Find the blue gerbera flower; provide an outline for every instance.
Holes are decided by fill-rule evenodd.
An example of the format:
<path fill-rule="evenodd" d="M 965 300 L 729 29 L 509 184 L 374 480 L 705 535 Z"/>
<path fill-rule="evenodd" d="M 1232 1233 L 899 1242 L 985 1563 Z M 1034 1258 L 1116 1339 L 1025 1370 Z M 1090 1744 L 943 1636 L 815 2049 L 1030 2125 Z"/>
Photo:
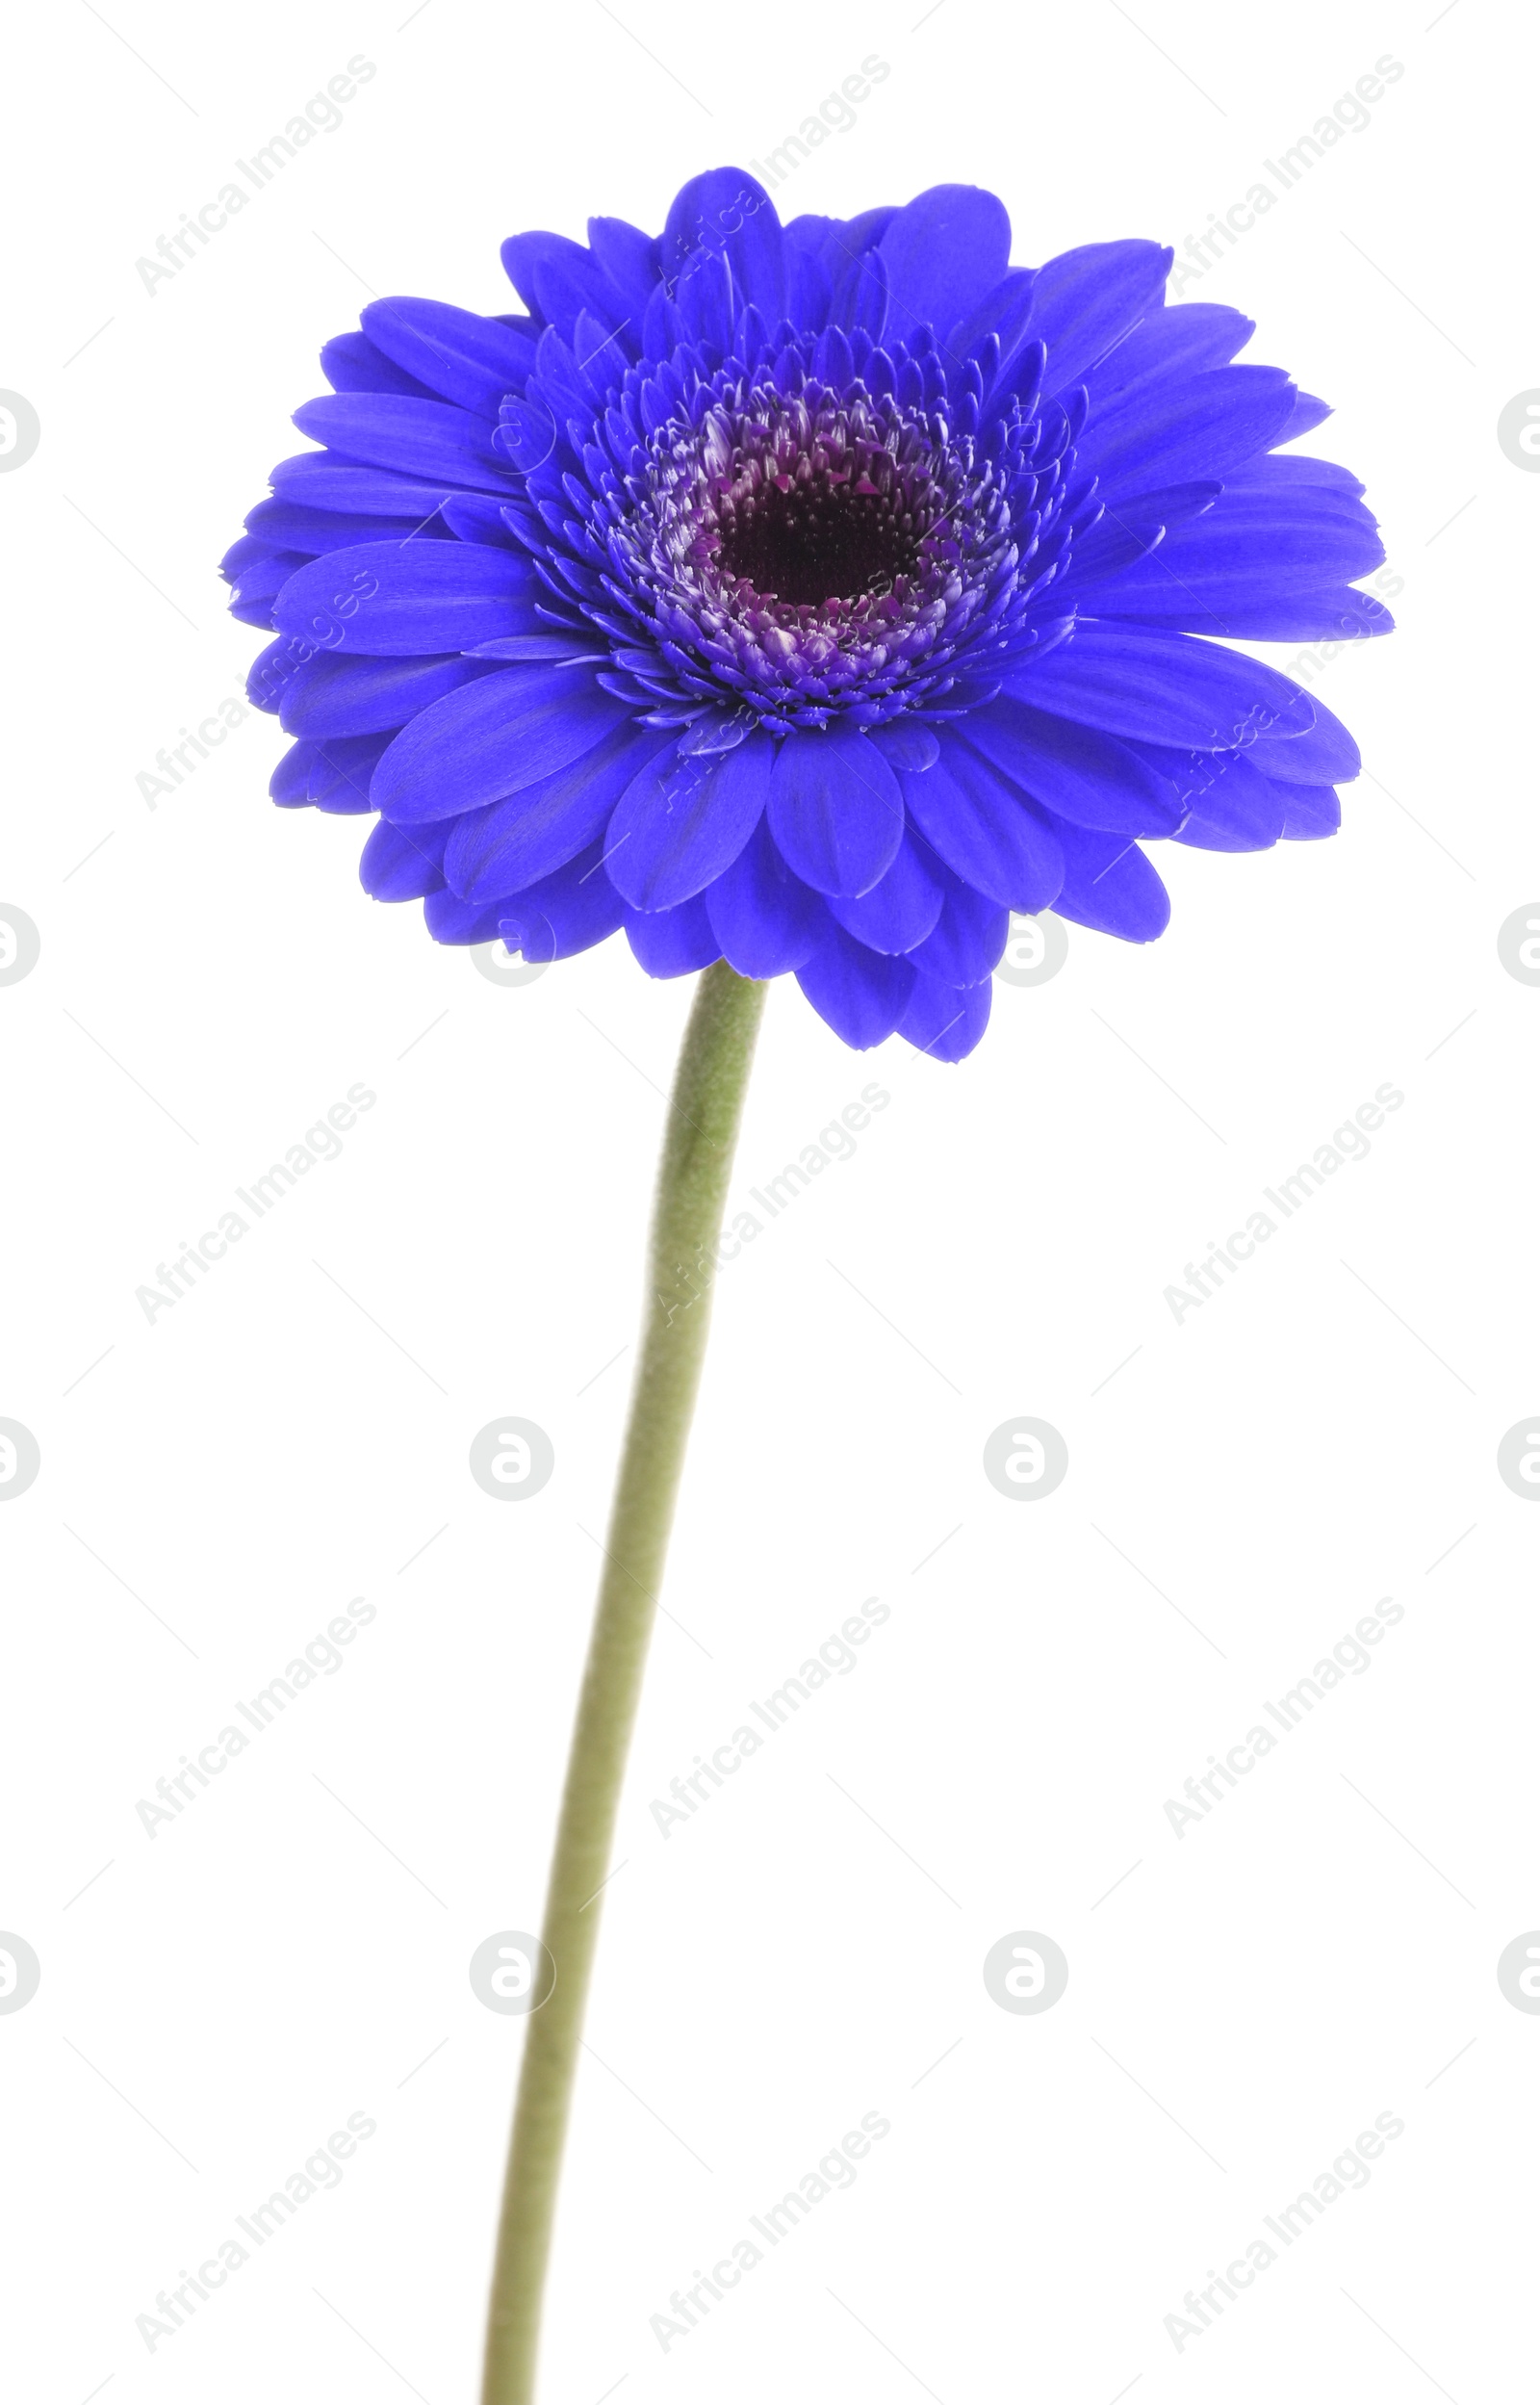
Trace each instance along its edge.
<path fill-rule="evenodd" d="M 283 462 L 224 564 L 237 614 L 276 635 L 252 671 L 251 697 L 296 737 L 270 787 L 279 804 L 376 815 L 360 875 L 379 899 L 424 898 L 428 931 L 445 944 L 503 940 L 532 961 L 573 955 L 622 930 L 649 974 L 672 977 L 720 959 L 756 979 L 791 972 L 825 1021 L 856 1047 L 899 1033 L 941 1059 L 962 1058 L 981 1037 L 1011 913 L 1043 910 L 1138 943 L 1164 931 L 1169 902 L 1141 839 L 1243 851 L 1331 833 L 1359 756 L 1346 729 L 1299 685 L 1211 638 L 1338 640 L 1389 629 L 1383 606 L 1351 586 L 1385 556 L 1357 481 L 1339 467 L 1277 451 L 1328 414 L 1276 368 L 1232 364 L 1254 326 L 1228 306 L 1164 303 L 1170 250 L 1127 239 L 1012 268 L 1008 213 L 987 191 L 948 185 L 846 221 L 808 215 L 784 226 L 754 178 L 724 168 L 686 184 L 657 240 L 614 218 L 591 220 L 587 248 L 551 232 L 511 237 L 501 257 L 528 314 L 486 318 L 431 299 L 379 299 L 321 355 L 332 391 L 295 418 L 321 448 Z"/>

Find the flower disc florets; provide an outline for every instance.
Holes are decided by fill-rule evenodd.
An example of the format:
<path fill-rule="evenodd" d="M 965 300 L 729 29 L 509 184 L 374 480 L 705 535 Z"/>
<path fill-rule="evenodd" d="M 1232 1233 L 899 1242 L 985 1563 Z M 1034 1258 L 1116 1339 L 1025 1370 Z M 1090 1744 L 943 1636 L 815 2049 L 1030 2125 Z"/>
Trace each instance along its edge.
<path fill-rule="evenodd" d="M 772 735 L 843 715 L 862 727 L 943 703 L 962 654 L 996 664 L 1019 649 L 1028 609 L 1067 558 L 1066 479 L 1073 459 L 1062 412 L 1050 432 L 1016 403 L 991 448 L 976 439 L 979 370 L 969 361 L 954 396 L 936 353 L 882 352 L 862 334 L 854 343 L 806 336 L 700 377 L 688 394 L 688 417 L 653 432 L 643 467 L 617 458 L 600 492 L 611 518 L 602 531 L 613 567 L 612 600 L 658 653 L 634 670 L 651 705 L 678 696 L 691 706 L 739 695 Z"/>

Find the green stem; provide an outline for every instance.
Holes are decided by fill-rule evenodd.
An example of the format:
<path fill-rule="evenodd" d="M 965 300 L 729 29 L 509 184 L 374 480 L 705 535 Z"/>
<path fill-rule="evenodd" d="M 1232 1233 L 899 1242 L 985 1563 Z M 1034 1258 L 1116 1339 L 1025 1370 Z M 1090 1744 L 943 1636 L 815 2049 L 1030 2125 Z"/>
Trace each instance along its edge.
<path fill-rule="evenodd" d="M 715 1254 L 752 1056 L 767 990 L 718 962 L 700 977 L 671 1098 L 651 1240 L 649 1298 L 595 1620 L 570 1756 L 542 1933 L 556 1976 L 552 1992 L 528 2021 L 494 2267 L 482 2395 L 483 2405 L 532 2405 L 541 2309 L 564 2144 L 616 1815 L 707 1335 L 710 1263 Z"/>

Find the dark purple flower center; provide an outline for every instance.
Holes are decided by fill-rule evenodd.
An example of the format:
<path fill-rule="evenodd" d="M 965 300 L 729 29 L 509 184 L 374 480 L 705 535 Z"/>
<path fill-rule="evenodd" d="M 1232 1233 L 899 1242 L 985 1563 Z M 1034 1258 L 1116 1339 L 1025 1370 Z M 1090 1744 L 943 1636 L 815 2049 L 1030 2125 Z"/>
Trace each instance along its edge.
<path fill-rule="evenodd" d="M 801 453 L 784 446 L 781 455 L 740 455 L 732 478 L 713 498 L 716 572 L 723 582 L 746 584 L 755 602 L 813 608 L 843 605 L 847 609 L 893 592 L 900 582 L 911 580 L 921 563 L 922 544 L 939 512 L 930 478 L 922 470 L 906 476 L 888 453 L 866 440 L 849 441 L 842 422 L 829 438 Z"/>
<path fill-rule="evenodd" d="M 880 631 L 887 636 L 926 616 L 926 604 L 956 588 L 986 520 L 1002 513 L 980 507 L 989 482 L 934 428 L 893 402 L 811 385 L 792 398 L 758 387 L 712 406 L 689 434 L 661 436 L 654 474 L 669 547 L 688 581 L 745 626 L 847 638 Z"/>

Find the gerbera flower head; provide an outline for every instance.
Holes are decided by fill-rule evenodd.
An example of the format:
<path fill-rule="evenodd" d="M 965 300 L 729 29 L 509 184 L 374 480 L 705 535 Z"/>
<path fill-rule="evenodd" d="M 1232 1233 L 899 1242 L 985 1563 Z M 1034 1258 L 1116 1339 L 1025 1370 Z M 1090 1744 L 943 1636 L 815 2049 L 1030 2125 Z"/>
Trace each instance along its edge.
<path fill-rule="evenodd" d="M 723 168 L 685 185 L 656 240 L 617 219 L 591 220 L 587 246 L 543 231 L 507 240 L 501 257 L 525 311 L 488 318 L 431 299 L 379 299 L 321 355 L 332 391 L 295 413 L 317 449 L 281 463 L 224 564 L 238 615 L 273 633 L 249 689 L 296 739 L 271 781 L 277 803 L 376 815 L 360 874 L 378 899 L 424 898 L 429 933 L 450 944 L 502 940 L 529 961 L 562 959 L 623 931 L 645 971 L 672 977 L 722 958 L 746 977 L 790 974 L 837 1035 L 862 1048 L 897 1032 L 940 1059 L 960 1059 L 981 1037 L 1011 913 L 1044 910 L 1136 943 L 1162 933 L 1169 907 L 1145 839 L 1242 851 L 1331 833 L 1359 757 L 1348 732 L 1312 693 L 1222 640 L 1338 641 L 1389 629 L 1383 606 L 1352 585 L 1385 556 L 1356 480 L 1336 465 L 1279 451 L 1328 414 L 1277 368 L 1233 364 L 1254 326 L 1231 307 L 1164 301 L 1171 252 L 1144 240 L 1112 241 L 1014 268 L 1006 209 L 987 191 L 947 185 L 849 220 L 805 216 L 784 226 L 753 176 Z"/>

